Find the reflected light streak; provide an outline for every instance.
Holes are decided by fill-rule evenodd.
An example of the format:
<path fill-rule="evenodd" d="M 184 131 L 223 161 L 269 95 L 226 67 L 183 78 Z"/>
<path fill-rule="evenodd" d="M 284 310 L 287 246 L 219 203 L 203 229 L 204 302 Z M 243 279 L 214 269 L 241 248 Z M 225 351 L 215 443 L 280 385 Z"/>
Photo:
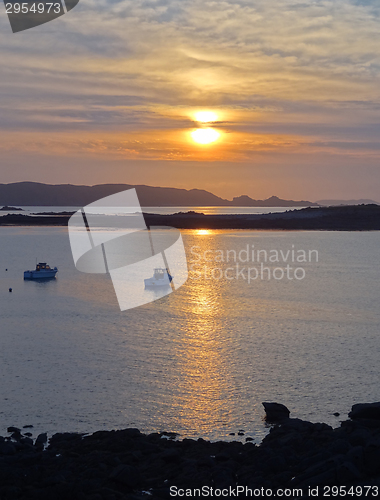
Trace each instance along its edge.
<path fill-rule="evenodd" d="M 195 286 L 189 286 L 187 290 L 188 294 L 187 301 L 191 309 L 182 328 L 182 336 L 176 352 L 181 368 L 181 377 L 178 389 L 179 398 L 176 402 L 176 411 L 183 427 L 195 431 L 208 429 L 211 433 L 217 422 L 228 422 L 230 392 L 228 383 L 229 375 L 228 357 L 225 352 L 226 347 L 223 335 L 223 327 L 225 326 L 226 306 L 223 302 L 223 284 L 200 279 Z M 206 238 L 196 242 L 202 247 L 203 252 L 215 245 L 215 239 Z M 209 234 L 208 230 L 199 230 L 196 235 L 204 233 Z"/>

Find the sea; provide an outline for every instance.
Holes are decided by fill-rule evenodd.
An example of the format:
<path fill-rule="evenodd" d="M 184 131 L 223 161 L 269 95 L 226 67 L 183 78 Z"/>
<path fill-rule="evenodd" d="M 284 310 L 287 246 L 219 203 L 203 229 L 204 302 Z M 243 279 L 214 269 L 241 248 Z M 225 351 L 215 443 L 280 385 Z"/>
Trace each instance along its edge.
<path fill-rule="evenodd" d="M 0 434 L 5 435 L 7 426 L 33 425 L 32 433 L 80 432 L 135 427 L 146 433 L 161 431 L 175 432 L 180 437 L 203 438 L 213 440 L 244 440 L 248 437 L 259 443 L 268 432 L 262 401 L 285 403 L 293 417 L 339 426 L 355 403 L 379 401 L 380 319 L 380 232 L 201 230 L 181 231 L 187 257 L 189 273 L 186 283 L 173 293 L 154 296 L 149 304 L 120 312 L 110 275 L 81 273 L 74 265 L 67 227 L 22 227 L 0 226 Z M 56 279 L 43 282 L 23 280 L 23 271 L 35 268 L 36 259 L 60 268 Z M 54 207 L 54 211 L 69 211 L 71 207 Z M 219 208 L 208 207 L 209 213 L 218 213 Z M 30 213 L 38 212 L 39 207 L 30 207 Z M 168 213 L 156 207 L 154 213 Z M 141 293 L 148 293 L 141 282 Z"/>
<path fill-rule="evenodd" d="M 302 207 L 223 207 L 203 206 L 195 207 L 174 206 L 170 207 L 143 207 L 142 210 L 144 213 L 168 215 L 183 212 L 193 211 L 198 213 L 202 213 L 206 215 L 223 215 L 246 214 L 262 214 L 283 212 L 289 210 L 299 209 Z M 10 208 L 19 208 L 23 211 L 17 210 L 4 210 L 0 211 L 0 216 L 8 214 L 12 214 L 21 213 L 25 215 L 42 215 L 51 213 L 52 214 L 64 212 L 74 212 L 82 207 L 70 206 L 19 206 Z M 123 215 L 122 209 L 118 212 L 116 208 L 114 215 Z"/>

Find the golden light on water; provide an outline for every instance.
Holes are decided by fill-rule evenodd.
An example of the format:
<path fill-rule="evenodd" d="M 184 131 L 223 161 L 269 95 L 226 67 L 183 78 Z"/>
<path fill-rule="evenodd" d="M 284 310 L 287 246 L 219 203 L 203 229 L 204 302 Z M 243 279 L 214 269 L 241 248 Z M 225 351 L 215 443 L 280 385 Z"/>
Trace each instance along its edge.
<path fill-rule="evenodd" d="M 212 128 L 199 128 L 201 129 L 197 129 L 190 134 L 192 138 L 196 143 L 204 145 L 212 143 L 216 141 L 220 138 L 220 133 L 214 129 Z"/>
<path fill-rule="evenodd" d="M 182 428 L 189 429 L 195 434 L 199 435 L 200 431 L 212 433 L 216 425 L 228 421 L 230 408 L 226 403 L 231 395 L 230 388 L 228 381 L 230 376 L 230 364 L 225 361 L 226 347 L 223 326 L 226 316 L 222 282 L 215 282 L 211 285 L 209 281 L 200 279 L 195 286 L 191 286 L 184 289 L 188 310 L 181 325 L 181 334 L 178 338 L 175 352 L 181 372 L 181 377 L 179 381 L 180 395 L 174 402 L 176 413 Z M 194 231 L 195 237 L 193 241 L 201 246 L 202 252 L 216 250 L 218 240 L 214 238 L 198 238 L 202 234 L 209 234 L 213 232 L 203 229 Z"/>
<path fill-rule="evenodd" d="M 211 234 L 211 231 L 206 229 L 199 229 L 201 230 L 197 230 L 196 234 L 199 235 L 207 235 Z"/>

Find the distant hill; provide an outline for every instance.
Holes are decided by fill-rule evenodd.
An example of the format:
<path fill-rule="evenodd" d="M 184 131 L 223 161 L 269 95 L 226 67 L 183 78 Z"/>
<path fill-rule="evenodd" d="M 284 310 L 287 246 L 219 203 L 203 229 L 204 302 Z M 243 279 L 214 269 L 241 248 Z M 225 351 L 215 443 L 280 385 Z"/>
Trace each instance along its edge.
<path fill-rule="evenodd" d="M 273 196 L 265 200 L 258 200 L 252 199 L 245 195 L 233 198 L 232 203 L 231 201 L 232 206 L 260 207 L 298 207 L 319 206 L 318 203 L 311 202 L 302 200 L 303 201 L 285 200 L 281 199 L 276 196 Z"/>
<path fill-rule="evenodd" d="M 141 206 L 145 207 L 174 206 L 183 207 L 218 206 L 238 206 L 261 207 L 275 206 L 286 207 L 297 207 L 318 206 L 316 202 L 284 200 L 274 196 L 265 200 L 255 200 L 245 195 L 235 198 L 231 201 L 219 197 L 207 191 L 198 189 L 184 190 L 186 189 L 155 187 L 143 185 L 113 184 L 105 184 L 90 186 L 65 184 L 59 185 L 54 185 L 32 182 L 17 182 L 19 183 L 0 184 L 0 205 L 37 206 L 69 206 L 78 207 L 86 205 L 99 199 L 127 189 L 135 188 L 139 198 Z"/>
<path fill-rule="evenodd" d="M 315 203 L 317 203 L 322 206 L 331 206 L 350 205 L 373 204 L 377 204 L 379 205 L 380 203 L 370 199 L 359 199 L 355 200 L 319 200 Z"/>

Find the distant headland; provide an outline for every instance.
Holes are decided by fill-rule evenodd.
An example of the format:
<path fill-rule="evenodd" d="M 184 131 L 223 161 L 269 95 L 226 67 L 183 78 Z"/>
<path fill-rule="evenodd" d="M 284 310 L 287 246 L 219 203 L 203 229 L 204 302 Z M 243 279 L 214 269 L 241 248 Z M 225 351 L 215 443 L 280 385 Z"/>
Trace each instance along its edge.
<path fill-rule="evenodd" d="M 227 200 L 201 189 L 182 189 L 166 187 L 157 187 L 142 185 L 116 184 L 103 184 L 91 186 L 65 184 L 59 185 L 52 185 L 34 182 L 19 182 L 7 184 L 0 184 L 0 204 L 6 205 L 33 206 L 60 206 L 81 207 L 102 198 L 128 189 L 135 188 L 142 207 L 170 207 L 174 206 L 181 207 L 221 206 L 230 207 L 299 207 L 320 206 L 316 203 L 307 201 L 284 200 L 274 196 L 264 200 L 256 200 L 245 195 L 233 198 L 233 200 Z"/>
<path fill-rule="evenodd" d="M 0 208 L 0 211 L 23 211 L 23 209 L 21 208 L 9 206 L 4 206 Z"/>

